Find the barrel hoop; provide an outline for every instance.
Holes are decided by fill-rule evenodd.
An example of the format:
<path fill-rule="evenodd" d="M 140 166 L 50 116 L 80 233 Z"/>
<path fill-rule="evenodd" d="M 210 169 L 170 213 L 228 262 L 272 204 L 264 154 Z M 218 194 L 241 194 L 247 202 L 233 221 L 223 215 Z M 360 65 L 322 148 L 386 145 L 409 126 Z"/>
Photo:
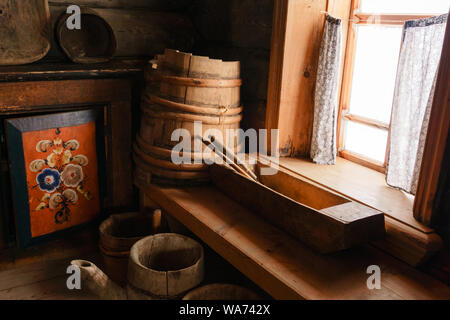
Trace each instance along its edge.
<path fill-rule="evenodd" d="M 164 148 L 157 146 L 155 146 L 151 145 L 144 140 L 138 133 L 136 136 L 136 140 L 137 144 L 141 150 L 150 155 L 158 159 L 166 160 L 171 159 L 172 151 L 172 149 Z M 187 153 L 189 157 L 193 160 L 197 158 L 201 158 L 207 156 L 207 154 L 203 154 L 200 152 L 186 152 L 188 151 L 184 152 Z"/>
<path fill-rule="evenodd" d="M 99 246 L 100 250 L 104 255 L 118 258 L 128 258 L 129 256 L 130 250 L 122 251 L 113 251 L 105 249 L 100 243 Z"/>
<path fill-rule="evenodd" d="M 212 108 L 217 109 L 221 106 L 218 102 L 214 103 L 205 103 L 201 101 L 188 99 L 184 96 L 185 97 L 179 97 L 171 95 L 166 93 L 162 93 L 161 91 L 157 92 L 149 90 L 148 91 L 147 89 L 146 94 L 151 95 L 155 95 L 159 97 L 159 98 L 166 99 L 173 102 L 179 103 L 183 103 L 188 105 L 193 106 L 204 108 Z M 240 101 L 236 101 L 237 102 L 230 104 L 225 105 L 228 109 L 241 107 Z"/>
<path fill-rule="evenodd" d="M 239 114 L 243 111 L 243 106 L 232 108 L 224 106 L 220 106 L 219 108 L 201 107 L 172 101 L 159 97 L 155 95 L 149 95 L 151 96 L 144 95 L 144 102 L 151 104 L 156 104 L 165 106 L 173 109 L 196 114 L 200 114 L 222 116 L 227 116 Z"/>
<path fill-rule="evenodd" d="M 141 167 L 145 171 L 152 172 L 150 173 L 158 176 L 176 179 L 194 179 L 209 178 L 209 171 L 182 171 L 170 170 L 150 165 L 140 158 L 137 154 L 133 153 L 133 159 L 137 166 Z"/>
<path fill-rule="evenodd" d="M 223 116 L 203 115 L 181 112 L 178 113 L 174 112 L 162 111 L 154 110 L 150 107 L 141 106 L 141 109 L 144 115 L 155 118 L 173 120 L 182 120 L 190 122 L 201 121 L 206 124 L 220 125 L 225 124 L 234 124 L 239 123 L 242 119 L 242 114 L 235 115 L 229 116 Z"/>
<path fill-rule="evenodd" d="M 195 78 L 182 77 L 170 75 L 164 75 L 159 73 L 154 75 L 155 80 L 159 80 L 166 83 L 177 85 L 193 87 L 218 88 L 227 88 L 240 87 L 242 84 L 242 79 L 217 79 Z"/>
<path fill-rule="evenodd" d="M 171 170 L 192 171 L 203 171 L 208 169 L 207 164 L 202 163 L 200 164 L 184 164 L 186 163 L 178 164 L 172 163 L 171 160 L 163 160 L 155 158 L 147 154 L 143 151 L 135 144 L 133 144 L 133 151 L 144 161 L 159 168 L 163 168 Z"/>

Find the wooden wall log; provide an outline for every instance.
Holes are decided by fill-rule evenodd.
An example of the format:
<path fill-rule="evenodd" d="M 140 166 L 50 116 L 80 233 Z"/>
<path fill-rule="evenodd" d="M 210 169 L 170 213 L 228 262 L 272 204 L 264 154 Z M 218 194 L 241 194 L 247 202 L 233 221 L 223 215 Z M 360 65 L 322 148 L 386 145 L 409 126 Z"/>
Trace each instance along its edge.
<path fill-rule="evenodd" d="M 273 0 L 229 0 L 225 1 L 221 0 L 195 0 L 193 4 L 192 13 L 191 17 L 202 38 L 208 42 L 227 44 L 229 46 L 251 48 L 261 48 L 270 49 L 270 41 L 272 26 L 272 20 Z"/>
<path fill-rule="evenodd" d="M 165 48 L 176 48 L 181 50 L 190 51 L 194 45 L 195 33 L 190 19 L 184 15 L 170 12 L 155 12 L 148 10 L 128 9 L 106 8 L 96 8 L 92 7 L 92 9 L 110 24 L 114 32 L 117 42 L 116 57 L 144 57 L 148 58 L 163 52 Z M 50 10 L 53 28 L 59 16 L 68 8 L 64 5 L 51 5 Z M 59 58 L 64 57 L 59 46 L 53 38 L 52 47 L 48 55 L 49 58 Z"/>
<path fill-rule="evenodd" d="M 268 0 L 255 1 L 247 0 L 232 0 L 228 1 L 212 0 L 194 0 L 190 13 L 194 25 L 199 34 L 199 39 L 195 42 L 194 53 L 227 60 L 241 60 L 241 75 L 243 82 L 241 89 L 241 99 L 244 106 L 244 116 L 241 127 L 245 129 L 253 128 L 262 130 L 265 126 L 266 102 L 270 55 L 270 42 L 271 38 L 274 1 Z"/>

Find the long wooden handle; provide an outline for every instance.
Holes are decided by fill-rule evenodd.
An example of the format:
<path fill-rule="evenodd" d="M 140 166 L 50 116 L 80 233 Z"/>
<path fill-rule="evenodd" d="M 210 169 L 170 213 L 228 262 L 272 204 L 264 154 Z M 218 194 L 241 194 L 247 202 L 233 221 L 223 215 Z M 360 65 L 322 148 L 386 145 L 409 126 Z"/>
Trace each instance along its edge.
<path fill-rule="evenodd" d="M 233 152 L 235 151 L 230 150 L 223 145 L 216 141 L 211 142 L 220 148 L 222 151 L 223 149 L 225 154 L 231 154 L 233 157 L 232 161 L 234 162 L 240 167 L 244 170 L 245 170 L 248 175 L 250 175 L 253 180 L 258 181 L 258 179 L 257 177 L 245 163 L 239 163 L 239 160 L 236 153 Z"/>
<path fill-rule="evenodd" d="M 255 175 L 247 168 L 246 167 L 247 171 L 242 168 L 236 163 L 225 154 L 227 153 L 221 152 L 216 148 L 214 148 L 214 152 L 219 156 L 228 164 L 229 164 L 232 169 L 237 172 L 243 175 L 252 180 L 258 181 Z M 215 145 L 214 142 L 208 139 L 201 138 L 201 140 L 207 147 L 209 142 L 210 145 L 211 144 Z M 233 155 L 235 155 L 234 152 Z"/>

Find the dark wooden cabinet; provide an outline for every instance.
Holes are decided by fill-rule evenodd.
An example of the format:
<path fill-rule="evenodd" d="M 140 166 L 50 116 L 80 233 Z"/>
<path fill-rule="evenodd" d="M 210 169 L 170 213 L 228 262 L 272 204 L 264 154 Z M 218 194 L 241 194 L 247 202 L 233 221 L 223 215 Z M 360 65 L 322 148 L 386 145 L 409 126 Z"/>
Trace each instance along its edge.
<path fill-rule="evenodd" d="M 9 164 L 4 129 L 4 120 L 8 118 L 87 109 L 97 109 L 102 111 L 104 116 L 105 150 L 105 185 L 106 194 L 103 200 L 103 207 L 105 211 L 122 211 L 134 209 L 138 206 L 136 193 L 132 181 L 132 166 L 131 149 L 135 131 L 134 123 L 138 123 L 140 89 L 142 81 L 142 68 L 135 64 L 115 61 L 107 64 L 89 65 L 59 64 L 39 64 L 27 66 L 4 67 L 0 68 L 0 208 L 0 248 L 10 244 L 14 243 L 14 216 L 11 199 Z"/>

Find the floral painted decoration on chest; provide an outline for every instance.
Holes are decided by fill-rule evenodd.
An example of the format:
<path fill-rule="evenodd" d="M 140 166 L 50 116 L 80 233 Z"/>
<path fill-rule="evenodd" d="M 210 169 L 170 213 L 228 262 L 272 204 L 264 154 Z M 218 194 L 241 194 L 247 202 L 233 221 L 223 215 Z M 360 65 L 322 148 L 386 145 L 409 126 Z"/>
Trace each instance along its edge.
<path fill-rule="evenodd" d="M 61 131 L 59 128 L 55 130 L 55 136 L 50 139 L 41 140 L 37 143 L 35 148 L 38 153 L 42 154 L 42 158 L 33 160 L 29 164 L 29 170 L 36 174 L 36 185 L 32 188 L 39 188 L 42 192 L 42 196 L 38 205 L 33 211 L 40 211 L 48 208 L 54 212 L 55 223 L 62 224 L 68 221 L 70 217 L 72 207 L 78 204 L 80 197 L 84 197 L 87 200 L 92 200 L 93 196 L 91 192 L 85 188 L 84 184 L 85 176 L 84 169 L 89 163 L 89 158 L 85 155 L 77 152 L 80 148 L 80 144 L 78 140 L 72 139 L 65 141 L 60 137 Z"/>

